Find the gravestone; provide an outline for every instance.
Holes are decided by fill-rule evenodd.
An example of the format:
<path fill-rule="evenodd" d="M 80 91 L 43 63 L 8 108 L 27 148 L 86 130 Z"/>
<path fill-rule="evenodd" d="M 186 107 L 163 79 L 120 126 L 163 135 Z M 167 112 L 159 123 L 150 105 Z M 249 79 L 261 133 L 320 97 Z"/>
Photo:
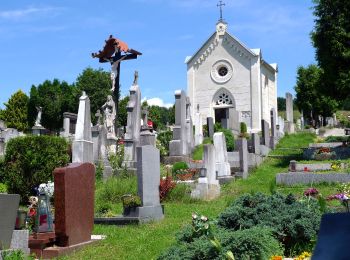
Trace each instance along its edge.
<path fill-rule="evenodd" d="M 21 136 L 23 136 L 23 133 L 18 131 L 17 129 L 11 128 L 6 128 L 6 129 L 2 131 L 1 136 L 2 134 L 2 138 L 4 138 L 4 142 L 7 143 L 10 139 L 15 138 Z"/>
<path fill-rule="evenodd" d="M 189 154 L 192 152 L 194 145 L 193 125 L 193 123 L 191 115 L 191 105 L 189 97 L 186 97 L 186 135 L 188 154 Z"/>
<path fill-rule="evenodd" d="M 127 105 L 127 123 L 126 132 L 124 136 L 124 160 L 123 164 L 128 168 L 132 168 L 136 169 L 136 165 L 137 157 L 136 148 L 139 144 L 140 137 L 141 119 L 141 93 L 138 85 L 132 85 L 129 91 L 130 95 L 129 101 Z"/>
<path fill-rule="evenodd" d="M 216 166 L 216 170 L 218 174 L 218 177 L 227 176 L 231 176 L 230 163 L 229 165 L 228 159 L 226 143 L 225 135 L 221 132 L 216 132 L 218 133 L 214 133 L 213 140 L 214 145 L 215 149 Z"/>
<path fill-rule="evenodd" d="M 152 145 L 146 145 L 144 146 L 140 146 L 136 148 L 137 152 L 137 180 L 138 194 L 141 198 L 142 206 L 136 208 L 135 212 L 130 213 L 129 217 L 138 217 L 141 222 L 146 222 L 158 220 L 163 219 L 164 217 L 162 206 L 160 204 L 159 190 L 160 180 L 160 154 L 158 149 Z"/>
<path fill-rule="evenodd" d="M 194 124 L 195 122 L 195 144 L 196 146 L 202 144 L 203 140 L 203 126 L 202 117 L 200 113 L 198 111 L 195 115 Z"/>
<path fill-rule="evenodd" d="M 270 141 L 269 126 L 268 122 L 262 119 L 261 121 L 262 135 L 262 144 L 268 147 L 269 147 Z"/>
<path fill-rule="evenodd" d="M 278 137 L 277 136 L 276 120 L 277 118 L 276 111 L 273 107 L 270 112 L 271 120 L 271 131 L 270 148 L 274 150 L 277 142 Z"/>
<path fill-rule="evenodd" d="M 284 119 L 280 116 L 278 116 L 277 121 L 277 127 L 278 125 L 277 133 L 279 138 L 281 138 L 284 134 L 284 123 L 285 125 Z"/>
<path fill-rule="evenodd" d="M 63 131 L 62 136 L 65 137 L 69 137 L 73 135 L 74 135 L 77 121 L 77 114 L 72 113 L 68 112 L 64 112 L 63 115 Z"/>
<path fill-rule="evenodd" d="M 93 147 L 91 127 L 90 103 L 89 98 L 84 91 L 80 98 L 75 136 L 74 138 L 72 150 L 72 162 L 81 162 L 79 163 L 88 162 L 93 163 Z"/>
<path fill-rule="evenodd" d="M 5 143 L 4 138 L 0 137 L 0 156 L 3 156 L 5 152 Z"/>
<path fill-rule="evenodd" d="M 239 165 L 240 171 L 238 174 L 238 176 L 240 176 L 244 179 L 248 178 L 248 154 L 247 139 L 245 138 L 240 138 L 236 140 L 235 145 L 235 146 L 239 153 Z"/>
<path fill-rule="evenodd" d="M 260 153 L 260 136 L 256 133 L 252 133 L 251 138 L 252 136 L 252 153 L 259 155 Z"/>
<path fill-rule="evenodd" d="M 229 123 L 230 127 L 228 127 L 234 131 L 234 132 L 238 134 L 240 131 L 240 123 L 241 113 L 234 108 L 229 108 Z"/>
<path fill-rule="evenodd" d="M 213 118 L 211 117 L 207 117 L 207 125 L 208 133 L 208 137 L 213 138 L 214 132 L 214 125 Z"/>
<path fill-rule="evenodd" d="M 187 133 L 186 131 L 187 127 L 186 116 L 186 106 L 187 100 L 185 92 L 183 90 L 179 91 L 175 91 L 175 125 L 173 129 L 173 140 L 169 144 L 169 152 L 170 156 L 185 156 L 189 154 L 190 150 L 188 147 Z"/>
<path fill-rule="evenodd" d="M 19 207 L 20 196 L 17 194 L 0 194 L 0 246 L 0 250 L 3 250 L 11 248 L 10 247 L 12 236 L 15 225 L 18 207 Z"/>
<path fill-rule="evenodd" d="M 198 182 L 195 189 L 192 191 L 191 196 L 194 198 L 205 200 L 211 200 L 216 198 L 220 196 L 220 187 L 218 179 L 217 181 L 216 160 L 215 149 L 214 145 L 210 144 L 205 144 L 203 147 L 203 158 L 204 168 L 201 169 L 201 175 L 198 179 Z"/>
<path fill-rule="evenodd" d="M 113 175 L 112 167 L 111 166 L 108 157 L 108 145 L 107 134 L 107 130 L 104 124 L 97 127 L 99 127 L 99 138 L 98 142 L 99 154 L 99 160 L 101 164 L 102 162 L 103 168 L 103 180 L 106 180 Z"/>
<path fill-rule="evenodd" d="M 287 121 L 285 125 L 285 131 L 288 133 L 294 133 L 294 126 L 293 109 L 293 98 L 292 94 L 288 93 L 286 93 L 286 121 Z"/>
<path fill-rule="evenodd" d="M 93 164 L 89 163 L 73 163 L 68 166 L 63 168 L 56 168 L 53 173 L 55 186 L 54 194 L 55 206 L 55 225 L 56 243 L 58 246 L 65 247 L 74 245 L 90 241 L 94 223 L 94 202 L 95 180 L 95 168 Z"/>

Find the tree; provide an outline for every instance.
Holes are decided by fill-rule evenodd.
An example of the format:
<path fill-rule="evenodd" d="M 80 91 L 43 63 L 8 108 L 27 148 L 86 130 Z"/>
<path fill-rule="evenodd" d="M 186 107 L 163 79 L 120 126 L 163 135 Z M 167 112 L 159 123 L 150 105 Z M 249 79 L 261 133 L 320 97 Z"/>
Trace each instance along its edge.
<path fill-rule="evenodd" d="M 64 81 L 60 82 L 57 78 L 52 81 L 47 80 L 37 86 L 37 87 L 33 85 L 30 91 L 30 95 L 28 112 L 28 116 L 30 125 L 34 124 L 37 114 L 36 106 L 40 106 L 43 108 L 41 124 L 46 128 L 52 131 L 56 131 L 62 128 L 63 122 L 63 112 L 77 112 L 77 105 L 74 99 L 73 91 L 74 87 L 73 85 L 69 85 L 68 83 Z"/>
<path fill-rule="evenodd" d="M 89 67 L 84 70 L 78 77 L 76 81 L 76 89 L 75 91 L 77 102 L 83 91 L 87 92 L 85 93 L 90 97 L 91 110 L 91 114 L 94 123 L 95 121 L 95 114 L 97 110 L 101 108 L 101 107 L 106 101 L 108 95 L 112 95 L 110 90 L 111 88 L 111 84 L 110 73 L 105 71 L 101 68 L 96 70 Z"/>
<path fill-rule="evenodd" d="M 282 97 L 277 97 L 278 112 L 279 111 L 286 111 L 286 98 Z"/>
<path fill-rule="evenodd" d="M 350 92 L 350 21 L 349 17 L 350 11 L 350 1 L 338 0 L 314 0 L 315 5 L 314 10 L 314 14 L 316 17 L 314 30 L 312 33 L 312 38 L 313 44 L 316 49 L 316 57 L 319 67 L 323 69 L 322 82 L 325 82 L 320 90 L 323 94 L 334 98 L 339 101 L 341 101 L 348 97 Z"/>
<path fill-rule="evenodd" d="M 18 90 L 17 92 L 12 95 L 9 99 L 7 103 L 3 104 L 5 105 L 5 109 L 1 111 L 0 115 L 0 119 L 4 120 L 8 126 L 6 127 L 15 128 L 18 130 L 21 131 L 27 130 L 29 126 L 28 121 L 28 103 L 29 99 L 27 95 L 21 90 Z"/>
<path fill-rule="evenodd" d="M 122 98 L 119 103 L 119 107 L 118 120 L 119 123 L 117 124 L 120 126 L 126 126 L 127 124 L 127 105 L 129 101 L 129 96 L 125 96 L 127 97 Z"/>
<path fill-rule="evenodd" d="M 297 82 L 295 87 L 296 95 L 296 103 L 299 109 L 303 111 L 306 118 L 317 121 L 319 115 L 326 116 L 331 116 L 335 111 L 338 104 L 335 100 L 327 96 L 321 94 L 319 90 L 322 86 L 322 82 L 323 70 L 315 65 L 310 65 L 306 68 L 300 66 L 297 71 Z"/>

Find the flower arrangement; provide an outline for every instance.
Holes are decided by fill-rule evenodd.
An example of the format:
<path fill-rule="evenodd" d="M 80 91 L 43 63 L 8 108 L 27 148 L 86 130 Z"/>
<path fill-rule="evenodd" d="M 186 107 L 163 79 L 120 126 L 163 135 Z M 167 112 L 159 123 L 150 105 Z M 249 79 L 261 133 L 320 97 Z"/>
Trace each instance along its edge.
<path fill-rule="evenodd" d="M 135 208 L 142 205 L 141 198 L 139 196 L 130 194 L 125 194 L 127 195 L 123 195 L 122 198 L 123 207 L 124 209 L 129 208 Z"/>
<path fill-rule="evenodd" d="M 279 256 L 273 256 L 269 259 L 272 260 L 283 260 L 283 257 L 278 255 Z"/>
<path fill-rule="evenodd" d="M 325 160 L 334 159 L 336 157 L 336 153 L 331 151 L 332 150 L 328 147 L 321 147 L 315 151 L 313 156 L 315 160 Z"/>
<path fill-rule="evenodd" d="M 338 189 L 338 190 L 340 193 L 328 196 L 327 199 L 328 200 L 338 200 L 345 208 L 347 212 L 350 212 L 349 204 L 350 196 L 350 184 L 348 183 L 346 184 L 342 184 Z"/>
<path fill-rule="evenodd" d="M 49 183 L 43 183 L 39 185 L 38 190 L 39 193 L 44 193 L 50 197 L 53 197 L 54 193 L 54 183 L 50 181 L 47 182 Z"/>
<path fill-rule="evenodd" d="M 337 160 L 337 161 L 332 162 L 331 167 L 332 170 L 340 170 L 342 167 L 341 161 Z"/>
<path fill-rule="evenodd" d="M 182 181 L 189 180 L 193 179 L 193 177 L 199 174 L 199 169 L 194 168 L 190 168 L 188 169 L 179 169 L 175 172 L 175 176 L 177 180 L 178 179 Z"/>
<path fill-rule="evenodd" d="M 306 189 L 304 192 L 304 196 L 310 197 L 308 196 L 310 196 L 314 197 L 319 194 L 319 191 L 315 188 L 311 188 L 313 187 Z"/>
<path fill-rule="evenodd" d="M 306 260 L 311 259 L 311 253 L 304 251 L 305 252 L 301 252 L 303 253 L 298 256 L 299 257 L 294 258 L 294 260 Z"/>

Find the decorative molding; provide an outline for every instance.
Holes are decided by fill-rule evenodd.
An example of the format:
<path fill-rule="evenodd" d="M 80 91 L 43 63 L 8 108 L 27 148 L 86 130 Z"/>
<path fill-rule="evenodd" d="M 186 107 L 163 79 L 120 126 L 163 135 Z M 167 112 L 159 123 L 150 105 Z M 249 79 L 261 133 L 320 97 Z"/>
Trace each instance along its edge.
<path fill-rule="evenodd" d="M 197 60 L 193 64 L 198 66 L 203 62 L 204 62 L 209 55 L 213 52 L 218 45 L 219 43 L 219 41 L 216 37 L 209 45 L 206 49 L 203 50 L 201 54 L 198 54 L 199 59 L 198 57 Z"/>
<path fill-rule="evenodd" d="M 251 118 L 251 111 L 243 111 L 241 112 L 242 118 Z"/>

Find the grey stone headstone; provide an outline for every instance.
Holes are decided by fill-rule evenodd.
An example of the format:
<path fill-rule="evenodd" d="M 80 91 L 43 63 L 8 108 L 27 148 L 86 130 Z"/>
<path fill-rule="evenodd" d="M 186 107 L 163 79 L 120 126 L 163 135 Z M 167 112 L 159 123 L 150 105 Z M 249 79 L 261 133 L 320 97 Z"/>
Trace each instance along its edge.
<path fill-rule="evenodd" d="M 291 93 L 286 93 L 286 120 L 293 123 L 293 97 Z"/>
<path fill-rule="evenodd" d="M 230 165 L 228 161 L 228 158 L 226 144 L 226 140 L 224 134 L 221 132 L 216 132 L 218 133 L 214 133 L 213 140 L 214 145 L 215 149 L 216 167 L 217 172 L 219 177 L 224 176 L 230 176 L 231 174 Z"/>
<path fill-rule="evenodd" d="M 252 136 L 252 152 L 259 155 L 260 153 L 260 137 L 257 133 L 253 133 Z"/>
<path fill-rule="evenodd" d="M 214 132 L 214 127 L 213 118 L 211 117 L 207 117 L 207 122 L 208 136 L 211 138 L 213 138 Z"/>
<path fill-rule="evenodd" d="M 262 144 L 266 146 L 270 146 L 270 141 L 269 126 L 268 122 L 264 120 L 261 120 L 262 134 Z"/>
<path fill-rule="evenodd" d="M 273 149 L 275 148 L 277 141 L 277 137 L 276 120 L 277 118 L 276 111 L 273 107 L 270 112 L 271 118 L 271 133 L 270 148 Z"/>
<path fill-rule="evenodd" d="M 18 207 L 19 207 L 20 196 L 17 194 L 0 194 L 0 213 L 1 211 L 0 218 L 0 250 L 7 249 L 11 248 L 10 247 L 12 236 L 15 225 Z"/>
<path fill-rule="evenodd" d="M 135 216 L 140 218 L 144 222 L 155 220 L 159 220 L 164 218 L 163 212 L 162 208 L 160 204 L 159 192 L 160 178 L 160 154 L 158 149 L 151 145 L 137 147 L 137 172 L 138 194 L 140 197 L 142 202 L 142 206 L 137 208 L 136 214 Z"/>
<path fill-rule="evenodd" d="M 242 174 L 242 178 L 245 179 L 248 177 L 248 151 L 247 142 L 246 138 L 238 138 L 240 139 L 236 140 L 236 149 L 237 149 L 239 153 L 239 157 L 240 173 Z"/>
<path fill-rule="evenodd" d="M 196 146 L 202 144 L 203 140 L 203 128 L 202 117 L 200 113 L 198 111 L 195 115 L 195 121 L 194 119 L 195 129 L 195 144 Z"/>
<path fill-rule="evenodd" d="M 124 165 L 128 168 L 135 168 L 137 159 L 136 148 L 139 144 L 140 139 L 141 119 L 141 93 L 140 89 L 138 85 L 132 85 L 129 91 L 130 93 L 130 98 L 127 107 L 127 123 L 126 132 L 124 136 Z"/>
<path fill-rule="evenodd" d="M 91 121 L 90 102 L 89 97 L 83 91 L 83 95 L 80 98 L 75 136 L 73 143 L 72 152 L 72 162 L 81 162 L 79 163 L 88 162 L 93 163 L 93 147 L 91 125 Z"/>
<path fill-rule="evenodd" d="M 240 129 L 240 112 L 238 111 L 234 108 L 229 108 L 229 121 L 230 127 L 228 127 L 236 132 L 239 133 Z"/>
<path fill-rule="evenodd" d="M 187 102 L 186 93 L 182 90 L 180 91 L 175 91 L 175 126 L 173 129 L 173 140 L 169 144 L 169 152 L 170 156 L 186 156 L 191 152 L 191 148 L 188 146 L 189 142 L 188 138 L 189 134 L 187 131 L 190 131 L 186 116 L 187 110 Z"/>

